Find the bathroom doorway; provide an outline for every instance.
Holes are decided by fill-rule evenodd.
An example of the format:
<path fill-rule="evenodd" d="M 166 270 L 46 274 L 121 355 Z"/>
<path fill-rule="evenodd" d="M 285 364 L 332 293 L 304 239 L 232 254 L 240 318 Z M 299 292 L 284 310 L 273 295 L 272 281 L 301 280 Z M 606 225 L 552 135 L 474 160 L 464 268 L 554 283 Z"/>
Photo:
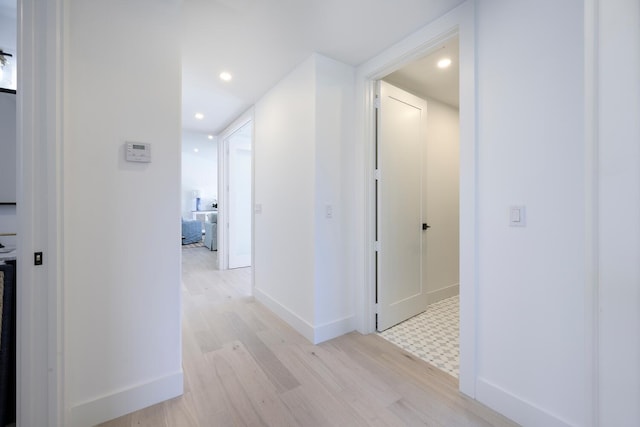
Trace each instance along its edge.
<path fill-rule="evenodd" d="M 458 38 L 454 37 L 445 41 L 430 54 L 388 75 L 379 82 L 377 120 L 378 132 L 377 155 L 377 241 L 377 328 L 381 336 L 457 378 L 459 370 L 459 129 L 459 69 Z"/>

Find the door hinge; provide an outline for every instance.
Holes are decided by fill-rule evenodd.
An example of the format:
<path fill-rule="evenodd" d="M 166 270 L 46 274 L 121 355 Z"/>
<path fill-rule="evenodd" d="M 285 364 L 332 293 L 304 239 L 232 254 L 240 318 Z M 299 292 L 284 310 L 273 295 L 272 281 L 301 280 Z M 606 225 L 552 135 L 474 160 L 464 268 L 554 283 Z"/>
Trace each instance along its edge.
<path fill-rule="evenodd" d="M 375 244 L 375 251 L 378 252 L 381 250 L 381 245 L 379 241 L 376 241 Z"/>
<path fill-rule="evenodd" d="M 374 307 L 375 311 L 375 314 L 379 314 L 379 303 L 376 303 Z"/>
<path fill-rule="evenodd" d="M 377 95 L 374 101 L 374 107 L 377 109 L 379 109 L 381 104 L 380 99 Z"/>
<path fill-rule="evenodd" d="M 378 182 L 381 178 L 381 173 L 379 169 L 376 169 L 374 172 L 374 176 L 375 180 L 378 180 Z"/>

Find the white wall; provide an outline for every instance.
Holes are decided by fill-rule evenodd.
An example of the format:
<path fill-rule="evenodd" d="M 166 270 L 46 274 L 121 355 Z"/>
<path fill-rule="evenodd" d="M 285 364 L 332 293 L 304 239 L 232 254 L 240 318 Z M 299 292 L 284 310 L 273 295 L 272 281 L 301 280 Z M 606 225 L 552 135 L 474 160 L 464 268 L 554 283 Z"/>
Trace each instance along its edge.
<path fill-rule="evenodd" d="M 315 177 L 315 310 L 316 342 L 332 338 L 354 329 L 353 318 L 354 314 L 353 289 L 345 280 L 344 266 L 349 256 L 344 243 L 344 197 L 342 186 L 343 177 L 351 166 L 344 158 L 343 149 L 353 138 L 354 98 L 354 68 L 320 55 L 316 55 L 316 144 Z M 327 218 L 327 208 L 331 211 L 331 218 Z"/>
<path fill-rule="evenodd" d="M 477 398 L 524 425 L 585 425 L 586 404 L 584 391 L 587 384 L 585 345 L 585 160 L 583 3 L 576 0 L 563 2 L 547 1 L 531 3 L 498 0 L 477 3 L 478 189 L 478 239 Z M 527 227 L 508 227 L 509 205 L 526 205 Z"/>
<path fill-rule="evenodd" d="M 67 424 L 73 426 L 92 425 L 182 393 L 180 279 L 180 39 L 176 19 L 180 13 L 180 2 L 147 0 L 106 2 L 92 0 L 66 2 L 65 110 L 64 157 L 64 230 L 65 392 L 69 412 Z M 152 143 L 152 162 L 147 164 L 128 163 L 124 159 L 123 143 L 128 140 Z"/>
<path fill-rule="evenodd" d="M 600 387 L 599 426 L 640 425 L 640 220 L 640 103 L 640 4 L 634 0 L 598 1 L 599 57 L 597 80 L 599 95 L 598 126 L 599 186 L 598 190 L 599 262 L 599 383 Z"/>
<path fill-rule="evenodd" d="M 218 138 L 216 137 L 212 140 L 208 139 L 208 134 L 202 132 L 182 130 L 182 174 L 181 183 L 182 217 L 188 219 L 192 217 L 191 210 L 194 210 L 193 191 L 199 189 L 201 200 L 201 210 L 209 210 L 214 199 L 218 200 Z M 193 151 L 198 148 L 198 152 Z"/>
<path fill-rule="evenodd" d="M 424 205 L 425 219 L 432 227 L 422 235 L 427 248 L 423 253 L 423 264 L 426 268 L 424 275 L 424 281 L 428 294 L 429 304 L 458 294 L 459 278 L 459 115 L 458 109 L 427 97 L 427 114 L 428 120 L 423 163 L 425 167 L 423 174 L 423 188 L 425 192 Z"/>
<path fill-rule="evenodd" d="M 343 146 L 352 131 L 350 121 L 353 98 L 353 68 L 318 55 L 313 55 L 294 70 L 255 105 L 254 203 L 261 206 L 261 213 L 255 213 L 254 268 L 256 298 L 268 306 L 311 341 L 318 342 L 336 336 L 353 329 L 353 303 L 350 287 L 345 285 L 341 247 L 341 214 L 343 195 L 340 190 Z M 327 205 L 331 206 L 334 218 L 326 218 Z"/>
<path fill-rule="evenodd" d="M 295 69 L 256 103 L 254 125 L 254 203 L 261 206 L 261 213 L 255 213 L 254 224 L 254 257 L 255 297 L 266 304 L 310 339 L 314 316 L 314 257 L 315 145 L 315 60 L 309 59 Z"/>

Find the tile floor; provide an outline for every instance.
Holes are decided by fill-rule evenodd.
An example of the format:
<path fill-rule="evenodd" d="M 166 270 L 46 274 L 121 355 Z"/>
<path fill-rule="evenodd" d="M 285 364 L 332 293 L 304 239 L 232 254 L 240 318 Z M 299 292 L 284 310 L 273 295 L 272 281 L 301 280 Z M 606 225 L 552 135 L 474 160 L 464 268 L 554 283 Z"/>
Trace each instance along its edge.
<path fill-rule="evenodd" d="M 459 374 L 459 297 L 455 296 L 429 305 L 426 311 L 422 313 L 380 333 L 382 337 L 407 351 L 457 378 Z"/>

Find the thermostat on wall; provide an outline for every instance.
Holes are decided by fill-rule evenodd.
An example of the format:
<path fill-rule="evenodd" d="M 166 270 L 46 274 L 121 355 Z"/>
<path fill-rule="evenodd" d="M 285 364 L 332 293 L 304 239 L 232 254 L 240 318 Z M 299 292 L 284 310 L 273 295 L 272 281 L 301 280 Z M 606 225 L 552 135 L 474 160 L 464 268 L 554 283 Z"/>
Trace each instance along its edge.
<path fill-rule="evenodd" d="M 126 160 L 133 162 L 151 162 L 151 148 L 149 143 L 130 142 L 126 142 Z"/>

